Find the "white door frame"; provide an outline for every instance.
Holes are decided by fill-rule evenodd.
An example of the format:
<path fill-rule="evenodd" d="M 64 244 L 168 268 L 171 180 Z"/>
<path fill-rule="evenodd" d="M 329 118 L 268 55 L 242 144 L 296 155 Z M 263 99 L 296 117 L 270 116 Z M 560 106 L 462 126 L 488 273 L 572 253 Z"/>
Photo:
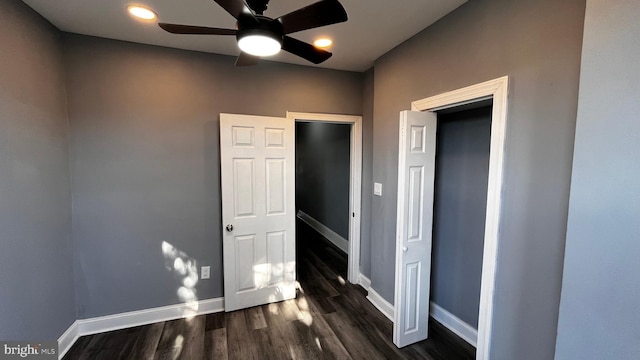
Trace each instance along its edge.
<path fill-rule="evenodd" d="M 319 122 L 345 124 L 351 124 L 350 155 L 349 218 L 349 235 L 348 272 L 347 276 L 349 282 L 356 284 L 360 282 L 360 243 L 361 209 L 362 169 L 362 116 L 314 113 L 292 112 L 287 112 L 287 118 L 297 122 Z"/>
<path fill-rule="evenodd" d="M 411 111 L 437 111 L 490 99 L 493 100 L 487 199 L 481 284 L 481 289 L 479 309 L 478 333 L 476 359 L 481 360 L 489 360 L 492 333 L 493 329 L 493 317 L 498 243 L 500 234 L 503 180 L 504 160 L 507 121 L 508 95 L 508 75 L 496 79 L 412 102 Z M 396 293 L 400 284 L 396 282 Z"/>

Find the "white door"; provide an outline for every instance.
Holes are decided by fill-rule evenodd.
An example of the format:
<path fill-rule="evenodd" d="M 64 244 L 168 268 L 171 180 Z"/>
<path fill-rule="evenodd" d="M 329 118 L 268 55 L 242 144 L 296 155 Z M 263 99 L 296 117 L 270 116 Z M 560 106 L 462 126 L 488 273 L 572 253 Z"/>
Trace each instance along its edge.
<path fill-rule="evenodd" d="M 225 312 L 293 298 L 296 294 L 295 281 L 295 224 L 294 121 L 282 118 L 227 114 L 220 114 L 220 121 L 222 208 Z"/>
<path fill-rule="evenodd" d="M 426 339 L 428 335 L 429 303 L 431 259 L 433 207 L 437 118 L 435 113 L 425 112 L 402 111 L 400 117 L 397 228 L 396 241 L 396 266 L 394 314 L 394 330 L 393 339 L 396 346 L 401 347 Z"/>

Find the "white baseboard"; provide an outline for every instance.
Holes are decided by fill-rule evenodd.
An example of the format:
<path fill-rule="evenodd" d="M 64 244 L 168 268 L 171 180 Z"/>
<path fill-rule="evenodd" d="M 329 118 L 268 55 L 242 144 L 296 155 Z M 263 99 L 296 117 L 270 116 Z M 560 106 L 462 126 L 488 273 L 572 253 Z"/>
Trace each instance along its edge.
<path fill-rule="evenodd" d="M 369 291 L 371 287 L 371 281 L 367 277 L 362 274 L 359 274 L 359 280 L 358 284 L 362 286 L 365 290 Z"/>
<path fill-rule="evenodd" d="M 477 330 L 443 308 L 432 302 L 430 302 L 430 315 L 436 320 L 467 342 L 475 347 L 477 346 L 477 339 L 478 335 Z"/>
<path fill-rule="evenodd" d="M 430 301 L 430 315 L 436 320 L 464 340 L 475 347 L 477 346 L 477 330 L 449 312 L 436 304 Z M 360 285 L 368 291 L 367 299 L 384 315 L 393 322 L 394 312 L 394 306 L 392 305 L 379 295 L 371 286 L 371 282 L 368 278 L 361 274 L 360 277 Z"/>
<path fill-rule="evenodd" d="M 58 339 L 58 349 L 59 359 L 62 359 L 69 349 L 70 349 L 80 336 L 78 332 L 78 322 L 76 319 L 71 325 Z"/>
<path fill-rule="evenodd" d="M 384 315 L 393 322 L 394 320 L 394 306 L 388 302 L 372 288 L 369 286 L 367 299 Z"/>
<path fill-rule="evenodd" d="M 80 336 L 88 335 L 122 329 L 182 318 L 224 311 L 224 298 L 217 298 L 198 301 L 192 308 L 190 304 L 179 304 L 122 313 L 85 319 L 76 320 L 58 340 L 60 358 L 62 358 Z"/>
<path fill-rule="evenodd" d="M 348 254 L 349 248 L 349 242 L 341 236 L 320 222 L 304 212 L 300 210 L 297 213 L 297 217 L 303 221 L 322 235 L 337 247 L 345 253 Z"/>

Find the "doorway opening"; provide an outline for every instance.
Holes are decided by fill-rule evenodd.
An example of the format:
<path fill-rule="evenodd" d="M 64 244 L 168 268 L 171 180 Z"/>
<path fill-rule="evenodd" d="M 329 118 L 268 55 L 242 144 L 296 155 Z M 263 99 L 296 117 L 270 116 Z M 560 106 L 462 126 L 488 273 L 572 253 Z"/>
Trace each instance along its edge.
<path fill-rule="evenodd" d="M 317 137 L 322 141 L 331 140 L 338 149 L 334 148 L 329 149 L 330 144 L 325 144 L 325 149 L 317 146 L 321 144 L 308 144 L 302 153 L 296 152 L 296 161 L 319 161 L 316 165 L 326 167 L 324 169 L 304 167 L 300 168 L 296 164 L 296 181 L 303 180 L 305 184 L 296 184 L 296 202 L 297 214 L 298 231 L 306 231 L 305 235 L 309 234 L 310 228 L 331 242 L 337 259 L 344 258 L 346 265 L 344 275 L 349 282 L 356 284 L 360 281 L 360 242 L 362 147 L 362 120 L 361 116 L 287 112 L 287 118 L 295 122 L 297 132 L 308 140 Z M 333 156 L 336 164 L 319 164 Z M 326 172 L 335 172 L 333 180 Z M 304 171 L 303 176 L 298 179 L 299 171 Z"/>
<path fill-rule="evenodd" d="M 332 277 L 336 277 L 344 282 L 347 276 L 349 245 L 348 239 L 349 223 L 350 138 L 351 124 L 295 121 L 296 157 L 295 171 L 296 227 L 296 243 L 298 275 L 301 281 L 317 269 L 307 269 L 315 261 L 323 261 L 317 267 L 325 266 L 334 272 Z"/>
<path fill-rule="evenodd" d="M 433 225 L 429 308 L 431 318 L 441 324 L 469 344 L 456 344 L 475 357 L 480 299 L 480 293 L 488 179 L 491 131 L 491 117 L 492 107 L 491 100 L 480 102 L 437 112 L 437 122 L 433 216 Z"/>

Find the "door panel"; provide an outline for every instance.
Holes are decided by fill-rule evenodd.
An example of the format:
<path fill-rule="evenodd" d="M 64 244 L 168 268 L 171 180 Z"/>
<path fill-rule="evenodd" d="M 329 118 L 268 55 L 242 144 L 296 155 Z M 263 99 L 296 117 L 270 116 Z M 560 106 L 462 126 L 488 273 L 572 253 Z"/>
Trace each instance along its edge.
<path fill-rule="evenodd" d="M 401 347 L 426 339 L 428 334 L 430 275 L 433 205 L 435 170 L 435 153 L 437 122 L 436 114 L 429 112 L 402 111 L 400 115 L 397 233 L 396 238 L 396 280 L 394 318 L 394 344 Z"/>
<path fill-rule="evenodd" d="M 222 201 L 224 274 L 225 310 L 229 311 L 287 299 L 295 298 L 295 257 L 294 138 L 294 121 L 281 118 L 226 114 L 220 114 Z"/>
<path fill-rule="evenodd" d="M 278 215 L 282 215 L 286 213 L 285 203 L 287 198 L 285 197 L 286 191 L 286 164 L 284 159 L 266 159 L 266 207 L 268 216 Z"/>
<path fill-rule="evenodd" d="M 233 159 L 233 167 L 234 173 L 233 175 L 234 189 L 245 189 L 243 190 L 234 191 L 234 202 L 235 218 L 237 219 L 241 217 L 255 217 L 255 207 L 256 200 L 253 192 L 255 177 L 255 163 L 254 159 Z"/>
<path fill-rule="evenodd" d="M 422 201 L 424 182 L 423 180 L 424 166 L 414 166 L 409 168 L 409 190 L 408 199 L 413 199 L 415 200 L 410 202 L 408 218 L 407 235 L 408 241 L 419 241 L 423 238 L 421 233 L 423 225 L 422 213 L 423 207 L 423 199 Z"/>

